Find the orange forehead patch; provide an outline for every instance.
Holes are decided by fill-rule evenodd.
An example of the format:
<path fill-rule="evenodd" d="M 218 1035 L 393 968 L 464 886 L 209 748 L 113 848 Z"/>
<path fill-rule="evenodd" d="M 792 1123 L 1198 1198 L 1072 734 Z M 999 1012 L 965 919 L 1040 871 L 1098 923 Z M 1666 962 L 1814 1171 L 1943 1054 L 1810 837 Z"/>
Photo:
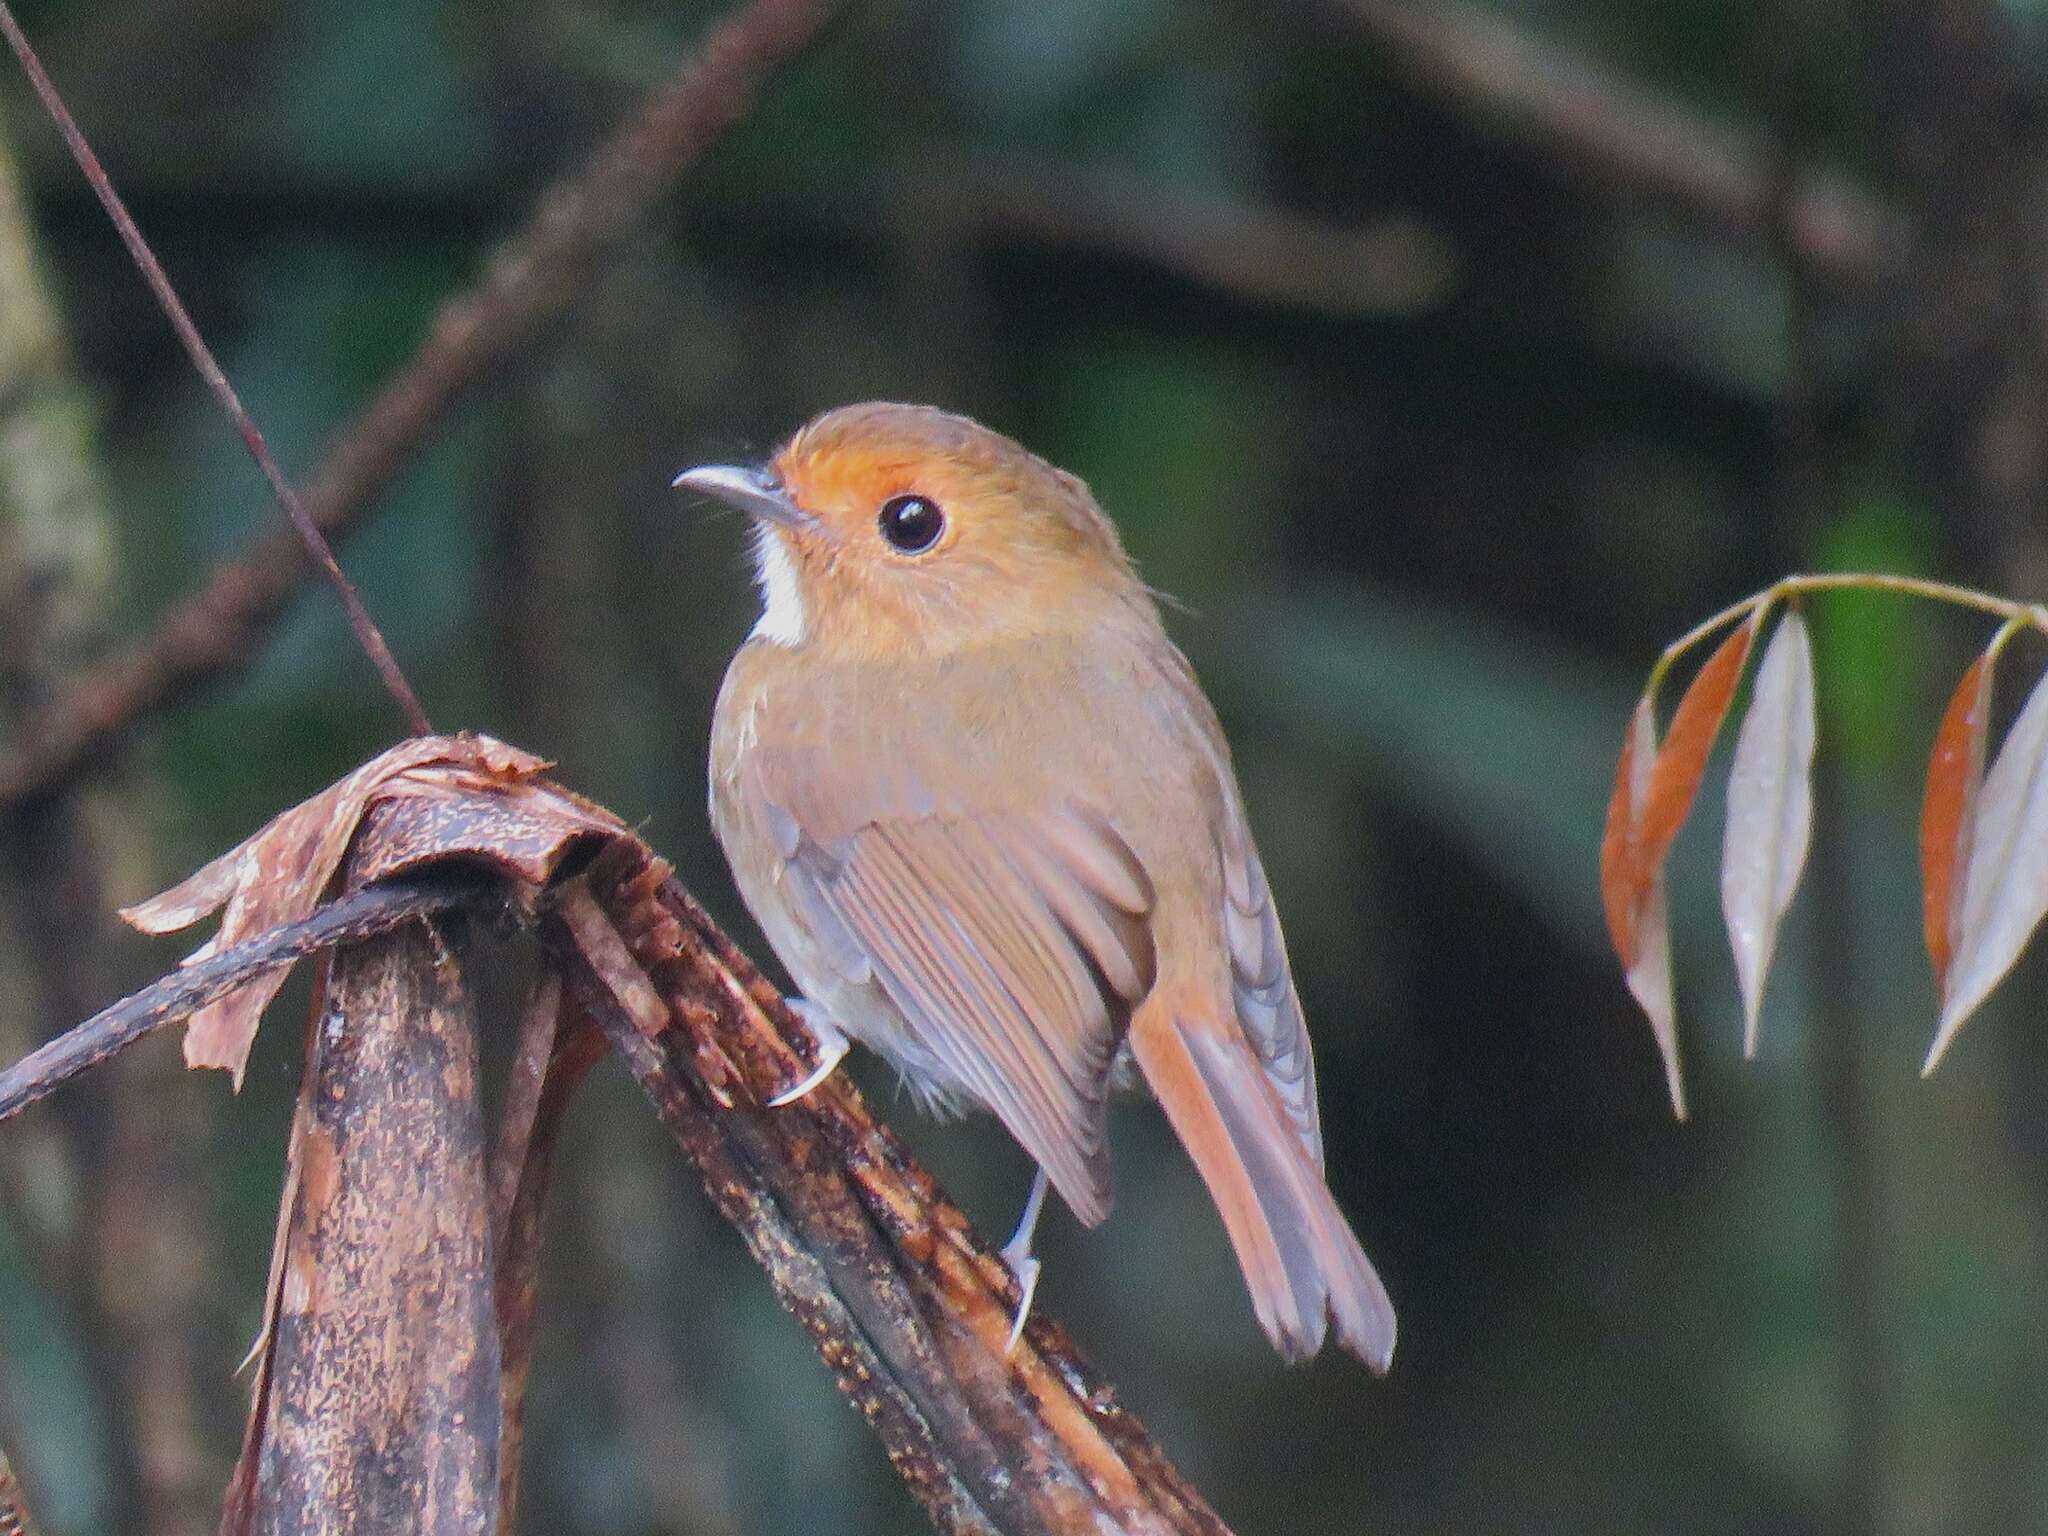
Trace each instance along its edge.
<path fill-rule="evenodd" d="M 799 506 L 818 511 L 848 507 L 865 510 L 916 487 L 920 467 L 931 467 L 899 449 L 875 448 L 835 443 L 810 451 L 800 439 L 776 456 L 774 470 Z"/>

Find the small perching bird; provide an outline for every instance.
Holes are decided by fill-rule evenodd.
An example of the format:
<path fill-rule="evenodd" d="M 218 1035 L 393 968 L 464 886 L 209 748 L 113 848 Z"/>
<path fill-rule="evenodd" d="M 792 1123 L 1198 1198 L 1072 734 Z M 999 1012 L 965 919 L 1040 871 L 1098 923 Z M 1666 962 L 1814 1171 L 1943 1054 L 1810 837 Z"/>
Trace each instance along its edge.
<path fill-rule="evenodd" d="M 1108 521 L 1083 483 L 972 420 L 924 407 L 876 402 L 833 410 L 805 426 L 763 467 L 702 466 L 675 482 L 749 514 L 765 612 L 731 664 L 717 703 L 711 755 L 710 813 L 741 893 L 802 993 L 824 1066 L 784 1098 L 802 1095 L 845 1053 L 844 1031 L 884 1055 L 930 1107 L 993 1110 L 1040 1168 L 1023 1221 L 1006 1251 L 1028 1302 L 1038 1270 L 1029 1245 L 1047 1178 L 1085 1225 L 1100 1223 L 1112 1204 L 1106 1098 L 1133 1060 L 1205 1179 L 1227 1228 L 1264 1330 L 1287 1358 L 1313 1356 L 1329 1332 L 1379 1373 L 1391 1363 L 1396 1319 L 1383 1287 L 1325 1184 L 1312 1055 L 1276 916 L 1217 719 Z"/>

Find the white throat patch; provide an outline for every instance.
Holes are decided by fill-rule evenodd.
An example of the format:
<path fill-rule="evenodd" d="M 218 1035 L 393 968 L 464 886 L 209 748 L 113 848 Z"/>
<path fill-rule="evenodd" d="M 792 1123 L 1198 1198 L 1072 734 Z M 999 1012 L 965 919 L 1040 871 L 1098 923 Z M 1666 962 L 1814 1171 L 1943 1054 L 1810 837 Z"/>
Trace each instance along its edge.
<path fill-rule="evenodd" d="M 807 633 L 807 618 L 796 568 L 782 534 L 764 523 L 755 529 L 754 550 L 757 583 L 763 598 L 764 608 L 751 637 L 786 647 L 802 645 Z"/>

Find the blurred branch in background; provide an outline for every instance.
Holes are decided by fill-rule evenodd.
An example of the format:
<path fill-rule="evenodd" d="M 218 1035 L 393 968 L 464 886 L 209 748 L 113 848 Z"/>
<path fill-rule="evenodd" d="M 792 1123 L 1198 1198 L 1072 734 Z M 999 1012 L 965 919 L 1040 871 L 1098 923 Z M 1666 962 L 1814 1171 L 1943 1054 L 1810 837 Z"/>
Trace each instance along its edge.
<path fill-rule="evenodd" d="M 1931 6 L 1915 0 L 1879 0 L 1871 8 L 1872 115 L 1879 141 L 1911 218 L 1911 237 L 1897 282 L 1887 292 L 1891 353 L 1883 399 L 1897 425 L 1911 471 L 1918 475 L 1969 568 L 2016 592 L 2039 592 L 2048 578 L 2048 365 L 2041 294 L 2048 263 L 2039 204 L 2048 158 L 2040 79 L 2019 64 L 2010 15 L 1990 0 L 1962 0 Z"/>
<path fill-rule="evenodd" d="M 1869 7 L 1871 116 L 1878 145 L 1912 217 L 1912 242 L 1898 282 L 1888 294 L 1884 385 L 1879 396 L 1895 435 L 1902 469 L 1927 495 L 1963 576 L 2035 596 L 2048 589 L 2048 355 L 2043 297 L 2048 255 L 2040 198 L 2048 169 L 2048 121 L 2037 35 L 2017 36 L 2018 11 L 1984 0 L 1925 5 L 1912 0 L 1875 0 Z M 2039 1472 L 2026 1459 L 2038 1442 L 2038 1364 L 2002 1373 L 1983 1389 L 1993 1445 L 1976 1447 L 1987 1471 L 1966 1481 L 1952 1529 L 2020 1529 L 2039 1520 Z M 1990 1144 L 2025 1168 L 2039 1222 L 2048 1185 L 2048 1144 L 2039 1133 L 2039 1050 L 2014 1046 L 1998 1104 L 1985 1108 L 1999 1123 Z"/>
<path fill-rule="evenodd" d="M 0 0 L 0 29 L 47 112 L 183 347 L 189 360 L 238 434 L 298 534 L 307 556 L 327 576 L 343 606 L 360 647 L 403 712 L 411 734 L 426 735 L 433 728 L 411 686 L 317 525 L 313 522 L 211 350 L 192 321 L 181 298 L 105 172 L 91 146 L 8 4 Z"/>
<path fill-rule="evenodd" d="M 194 1536 L 210 1527 L 215 1491 L 196 1371 L 198 1347 L 213 1324 L 202 1283 L 218 1254 L 203 1167 L 210 1125 L 198 1089 L 165 1056 L 127 1058 L 0 1158 L 0 1212 L 36 1264 L 38 1280 L 93 1362 L 88 1380 L 109 1452 L 114 1525 L 155 1536 Z M 0 616 L 0 738 L 18 752 L 34 739 L 30 720 L 77 681 L 88 655 L 104 642 L 113 602 L 115 534 L 98 454 L 97 414 L 77 377 L 39 263 L 10 148 L 0 142 Z M 0 1054 L 19 1055 L 53 1018 L 77 1017 L 120 988 L 122 949 L 108 912 L 151 862 L 133 777 L 114 785 L 75 786 L 0 810 L 0 967 L 8 1003 L 0 1013 Z"/>
<path fill-rule="evenodd" d="M 543 192 L 526 227 L 492 254 L 480 284 L 444 304 L 420 350 L 336 442 L 302 498 L 315 523 L 333 539 L 347 535 L 472 387 L 491 380 L 586 290 L 603 257 L 751 107 L 765 78 L 809 43 L 835 10 L 832 0 L 759 0 L 726 21 L 581 172 Z M 62 698 L 38 713 L 9 758 L 0 762 L 0 809 L 28 801 L 67 781 L 137 721 L 247 661 L 307 569 L 296 535 L 281 531 L 215 572 L 204 587 L 163 617 L 152 632 L 78 680 Z"/>
<path fill-rule="evenodd" d="M 1875 1536 L 1886 1527 L 1893 1379 L 1887 1352 L 1885 1199 L 1866 1061 L 1871 982 L 1857 964 L 1859 926 L 1874 919 L 1859 898 L 1853 854 L 1852 785 L 1839 754 L 1815 757 L 1810 865 L 1814 915 L 1811 1072 L 1813 1107 L 1832 1195 L 1831 1267 L 1843 1444 L 1829 1525 L 1839 1536 Z M 1761 118 L 1771 127 L 1775 151 L 1769 227 L 1784 292 L 1785 370 L 1775 418 L 1777 455 L 1768 557 L 1789 570 L 1811 564 L 1844 504 L 1844 445 L 1831 436 L 1824 405 L 1829 288 L 1811 260 L 1801 223 L 1800 176 L 1811 150 L 1809 116 L 1801 97 L 1801 72 L 1818 46 L 1815 8 L 1805 0 L 1780 0 L 1759 10 L 1750 30 Z"/>
<path fill-rule="evenodd" d="M 1772 244 L 1777 181 L 1770 146 L 1687 106 L 1604 72 L 1485 8 L 1452 0 L 1315 0 L 1318 14 L 1377 43 L 1409 84 L 1548 152 L 1563 169 L 1633 199 L 1665 207 L 1727 234 L 1764 246 Z M 1866 291 L 1881 283 L 1893 264 L 1898 222 L 1882 204 L 1832 173 L 1802 166 L 1786 214 L 1800 258 L 1831 282 Z"/>
<path fill-rule="evenodd" d="M 893 192 L 898 219 L 927 239 L 960 245 L 1006 243 L 1109 255 L 1247 302 L 1278 305 L 1341 319 L 1400 317 L 1428 309 L 1445 297 L 1454 282 L 1454 257 L 1445 241 L 1417 221 L 1394 218 L 1353 230 L 1276 208 L 1170 190 L 1125 176 L 984 154 L 934 160 L 901 175 Z"/>

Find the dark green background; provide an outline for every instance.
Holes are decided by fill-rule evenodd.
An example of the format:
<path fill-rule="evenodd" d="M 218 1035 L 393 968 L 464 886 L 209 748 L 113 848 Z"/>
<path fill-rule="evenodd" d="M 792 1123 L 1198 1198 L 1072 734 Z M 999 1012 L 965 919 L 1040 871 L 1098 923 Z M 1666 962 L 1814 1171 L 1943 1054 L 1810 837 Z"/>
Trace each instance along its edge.
<path fill-rule="evenodd" d="M 565 779 L 635 822 L 752 945 L 700 807 L 711 696 L 754 611 L 739 526 L 666 490 L 681 466 L 760 453 L 816 409 L 878 395 L 966 408 L 1089 480 L 1119 524 L 1227 721 L 1318 1047 L 1331 1177 L 1401 1309 L 1402 1352 L 1384 1384 L 1344 1358 L 1287 1370 L 1260 1338 L 1214 1213 L 1155 1110 L 1116 1110 L 1119 1210 L 1096 1234 L 1051 1216 L 1041 1296 L 1241 1532 L 2012 1531 L 2048 1520 L 2048 1170 L 2037 966 L 1992 1003 L 1930 1084 L 1915 1076 L 1934 1018 L 1912 866 L 1917 775 L 1940 703 L 1980 627 L 1892 602 L 1815 601 L 1834 906 L 1794 911 L 1754 1064 L 1746 1066 L 1717 902 L 1718 766 L 1673 868 L 1682 1025 L 1696 1120 L 1672 1124 L 1652 1048 L 1604 945 L 1594 871 L 1601 816 L 1629 702 L 1660 645 L 1704 614 L 1794 566 L 1847 561 L 1998 581 L 1999 531 L 1956 529 L 1922 440 L 1900 426 L 1885 304 L 1822 304 L 1814 391 L 1796 382 L 1783 266 L 1770 251 L 1590 184 L 1562 158 L 1414 86 L 1326 12 L 1188 0 L 858 4 L 628 246 L 561 334 L 477 398 L 344 554 L 439 725 L 482 727 L 558 759 Z M 530 200 L 670 70 L 716 12 L 704 4 L 43 0 L 23 16 L 286 465 L 302 475 Z M 579 1102 L 552 1225 L 524 1502 L 529 1531 L 912 1532 L 920 1517 L 622 1075 L 605 1069 Z M 105 438 L 131 631 L 279 516 L 10 71 L 8 120 Z M 115 898 L 163 884 L 389 742 L 401 728 L 323 591 L 302 598 L 254 667 L 143 734 L 133 786 L 153 826 L 153 869 L 121 874 Z M 1505 12 L 1608 69 L 1762 137 L 1772 124 L 1879 191 L 1891 183 L 1869 27 L 1848 8 L 1565 0 Z M 230 1374 L 256 1324 L 298 1052 L 290 992 L 236 1101 L 209 1081 L 218 1271 L 206 1278 L 199 1388 L 223 1474 L 244 1395 Z M 67 1306 L 37 1289 L 0 1226 L 0 1341 L 18 1456 L 54 1533 L 105 1530 L 119 1482 Z M 1189 209 L 1288 214 L 1359 245 L 1356 283 L 1281 296 L 1197 277 L 1064 219 L 1092 198 L 1144 229 L 1214 234 Z M 932 1127 L 865 1061 L 860 1076 L 988 1231 L 1008 1230 L 1028 1169 L 992 1122 Z M 1877 1215 L 1869 1240 L 1843 1241 L 1844 1188 Z M 1788 453 L 1824 464 L 1811 495 L 1788 499 Z M 1875 1298 L 1874 1329 L 1844 1326 L 1858 1284 Z M 179 952 L 137 945 L 131 977 Z"/>

